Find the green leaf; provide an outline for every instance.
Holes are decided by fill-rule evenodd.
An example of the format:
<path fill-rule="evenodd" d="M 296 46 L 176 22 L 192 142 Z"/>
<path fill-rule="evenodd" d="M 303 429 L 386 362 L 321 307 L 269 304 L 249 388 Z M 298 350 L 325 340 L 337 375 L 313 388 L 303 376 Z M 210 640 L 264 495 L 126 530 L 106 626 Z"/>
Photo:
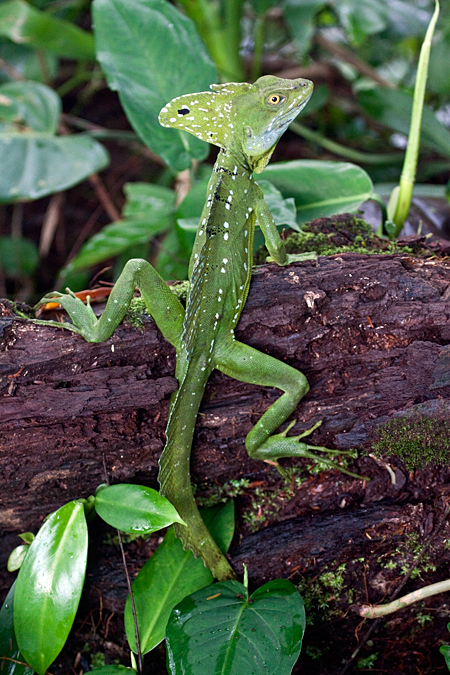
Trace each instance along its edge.
<path fill-rule="evenodd" d="M 21 278 L 31 276 L 39 264 L 39 256 L 37 248 L 34 242 L 28 239 L 9 237 L 0 237 L 0 268 L 6 277 L 15 278 Z"/>
<path fill-rule="evenodd" d="M 302 0 L 300 3 L 299 0 L 284 0 L 282 4 L 283 6 L 283 14 L 291 34 L 295 41 L 299 54 L 303 55 L 309 52 L 315 28 L 315 17 L 320 7 L 324 6 L 323 0 Z"/>
<path fill-rule="evenodd" d="M 96 141 L 88 136 L 80 135 L 54 137 L 58 125 L 61 103 L 55 92 L 45 85 L 35 82 L 14 82 L 0 86 L 0 162 L 4 168 L 0 175 L 0 204 L 21 200 L 36 199 L 49 194 L 66 189 L 85 179 L 89 175 L 104 168 L 109 160 L 106 150 Z"/>
<path fill-rule="evenodd" d="M 62 649 L 65 643 L 76 614 L 84 581 L 88 548 L 87 529 L 83 503 L 79 501 L 72 501 L 62 507 L 48 518 L 39 531 L 31 545 L 17 577 L 14 601 L 14 627 L 19 647 L 27 662 L 39 675 L 43 675 Z"/>
<path fill-rule="evenodd" d="M 160 243 L 159 250 L 155 262 L 155 268 L 162 278 L 168 280 L 187 280 L 189 260 L 192 247 L 186 247 L 186 242 L 179 235 L 179 228 L 173 228 L 168 232 Z"/>
<path fill-rule="evenodd" d="M 444 657 L 447 668 L 450 670 L 450 646 L 448 645 L 441 645 L 439 649 L 440 652 Z"/>
<path fill-rule="evenodd" d="M 360 43 L 366 36 L 378 33 L 385 29 L 388 21 L 388 11 L 385 0 L 341 0 L 334 3 L 334 7 L 344 27 L 347 31 L 351 40 L 355 43 Z"/>
<path fill-rule="evenodd" d="M 58 57 L 50 52 L 37 52 L 32 48 L 5 40 L 0 40 L 0 57 L 18 72 L 27 80 L 35 80 L 41 82 L 52 81 L 57 77 L 58 67 Z M 0 82 L 6 82 L 11 79 L 4 72 L 0 74 Z"/>
<path fill-rule="evenodd" d="M 286 197 L 293 197 L 297 208 L 297 221 L 298 225 L 316 218 L 356 210 L 361 203 L 369 198 L 372 192 L 372 183 L 370 178 L 364 170 L 354 164 L 327 161 L 305 160 L 295 160 L 295 161 L 276 163 L 268 166 L 260 176 L 268 180 Z"/>
<path fill-rule="evenodd" d="M 105 226 L 102 230 L 87 241 L 65 269 L 67 273 L 86 267 L 92 266 L 128 251 L 131 247 L 144 245 L 153 237 L 170 228 L 173 223 L 174 201 L 174 192 L 168 188 L 146 183 L 125 184 L 124 189 L 127 196 L 127 201 L 123 210 L 124 219 Z"/>
<path fill-rule="evenodd" d="M 36 9 L 23 0 L 12 0 L 0 3 L 0 34 L 19 44 L 25 43 L 29 46 L 38 49 L 55 53 L 62 57 L 70 59 L 89 59 L 93 60 L 95 56 L 93 35 L 79 28 L 68 21 L 58 19 Z"/>
<path fill-rule="evenodd" d="M 151 238 L 168 229 L 172 222 L 172 218 L 167 213 L 155 211 L 142 220 L 127 219 L 115 222 L 106 226 L 98 233 L 89 239 L 82 247 L 77 255 L 73 258 L 65 269 L 68 272 L 97 264 L 122 253 L 133 246 L 146 243 Z"/>
<path fill-rule="evenodd" d="M 369 115 L 373 117 L 376 121 L 394 130 L 407 136 L 409 132 L 413 101 L 413 97 L 404 92 L 378 87 L 372 90 L 359 92 L 357 97 L 359 102 Z M 432 150 L 442 156 L 450 157 L 450 132 L 443 124 L 439 122 L 431 108 L 425 105 L 422 112 L 421 146 Z"/>
<path fill-rule="evenodd" d="M 99 516 L 111 526 L 128 533 L 147 534 L 168 526 L 175 522 L 183 523 L 176 510 L 169 501 L 155 490 L 144 486 L 129 484 L 118 484 L 101 489 L 95 496 L 95 508 Z"/>
<path fill-rule="evenodd" d="M 33 533 L 29 532 L 25 532 L 18 535 L 26 544 L 31 544 L 34 539 L 35 539 L 35 535 Z"/>
<path fill-rule="evenodd" d="M 123 210 L 123 216 L 129 218 L 143 219 L 149 216 L 155 211 L 169 214 L 172 213 L 175 199 L 175 194 L 173 190 L 165 187 L 149 183 L 136 182 L 124 184 L 124 190 L 127 200 Z"/>
<path fill-rule="evenodd" d="M 289 675 L 299 655 L 306 623 L 303 602 L 294 585 L 286 580 L 278 579 L 270 582 L 255 591 L 249 599 L 246 587 L 235 581 L 221 582 L 205 588 L 186 598 L 173 610 L 167 626 L 166 640 L 168 665 L 171 675 L 243 675 Z"/>
<path fill-rule="evenodd" d="M 266 203 L 269 208 L 277 226 L 285 226 L 290 227 L 295 230 L 299 230 L 296 220 L 296 209 L 295 200 L 291 197 L 284 199 L 281 193 L 270 181 L 262 179 L 257 181 L 263 192 Z"/>
<path fill-rule="evenodd" d="M 29 547 L 26 543 L 15 548 L 11 553 L 8 559 L 7 564 L 7 568 L 9 572 L 13 572 L 19 570 L 27 554 Z"/>
<path fill-rule="evenodd" d="M 14 662 L 14 661 L 24 662 L 25 660 L 19 649 L 15 635 L 13 617 L 13 603 L 15 582 L 10 589 L 4 602 L 0 610 L 0 673 L 3 675 L 33 675 L 34 671 L 30 668 Z M 5 660 L 12 659 L 13 661 Z"/>
<path fill-rule="evenodd" d="M 56 134 L 61 108 L 61 100 L 53 89 L 43 84 L 29 81 L 31 82 L 12 82 L 1 85 L 0 90 L 0 131 L 2 135 L 8 133 L 26 133 L 31 131 L 45 133 L 52 135 Z"/>
<path fill-rule="evenodd" d="M 0 134 L 0 164 L 9 168 L 0 175 L 0 204 L 21 200 L 37 199 L 52 193 L 62 191 L 80 182 L 93 173 L 102 170 L 109 162 L 109 157 L 104 147 L 88 136 L 77 135 L 60 137 L 47 137 L 30 133 L 16 138 Z"/>
<path fill-rule="evenodd" d="M 168 619 L 174 606 L 187 595 L 212 583 L 213 575 L 204 565 L 203 561 L 195 558 L 190 551 L 184 551 L 180 540 L 176 538 L 173 527 L 166 534 L 163 542 L 141 569 L 133 584 L 132 589 L 137 617 L 141 651 L 147 653 L 163 640 Z M 233 501 L 202 512 L 202 516 L 216 542 L 224 553 L 228 550 L 234 531 L 234 512 Z M 130 599 L 128 596 L 125 611 L 125 627 L 128 641 L 132 651 L 137 652 L 134 625 Z"/>
<path fill-rule="evenodd" d="M 183 15 L 165 0 L 94 0 L 93 7 L 97 54 L 111 89 L 118 91 L 121 102 L 131 124 L 142 140 L 166 161 L 174 170 L 179 171 L 189 167 L 192 159 L 203 160 L 209 152 L 207 144 L 185 132 L 162 128 L 158 121 L 158 114 L 164 105 L 178 95 L 209 89 L 209 84 L 217 80 L 214 67 L 192 21 Z"/>

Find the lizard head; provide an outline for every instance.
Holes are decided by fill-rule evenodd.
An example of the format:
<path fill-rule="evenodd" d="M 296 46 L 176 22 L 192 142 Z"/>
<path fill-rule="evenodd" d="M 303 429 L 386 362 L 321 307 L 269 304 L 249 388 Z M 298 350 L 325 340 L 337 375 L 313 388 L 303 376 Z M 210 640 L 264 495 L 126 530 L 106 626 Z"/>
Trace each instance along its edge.
<path fill-rule="evenodd" d="M 211 92 L 203 92 L 176 97 L 163 107 L 159 115 L 160 125 L 189 132 L 201 139 L 232 151 L 258 173 L 265 167 L 280 137 L 309 100 L 313 90 L 313 83 L 305 79 L 288 80 L 270 76 L 263 76 L 253 84 L 243 83 L 211 84 Z"/>
<path fill-rule="evenodd" d="M 278 78 L 274 76 L 263 76 L 256 81 L 253 86 L 256 90 L 253 101 L 242 100 L 241 106 L 242 114 L 247 107 L 243 132 L 243 147 L 253 169 L 258 173 L 262 171 L 269 160 L 278 141 L 287 128 L 307 103 L 312 94 L 313 88 L 313 83 L 305 79 L 288 80 Z"/>

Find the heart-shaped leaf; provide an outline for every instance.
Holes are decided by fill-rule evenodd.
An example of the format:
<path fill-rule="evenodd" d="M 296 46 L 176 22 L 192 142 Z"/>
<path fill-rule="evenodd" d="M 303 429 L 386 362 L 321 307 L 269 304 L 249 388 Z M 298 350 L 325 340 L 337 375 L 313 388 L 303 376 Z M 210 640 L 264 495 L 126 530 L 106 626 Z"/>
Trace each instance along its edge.
<path fill-rule="evenodd" d="M 372 192 L 372 182 L 367 173 L 359 167 L 350 163 L 309 160 L 297 160 L 286 162 L 282 162 L 269 165 L 260 176 L 269 181 L 281 192 L 284 197 L 293 197 L 297 208 L 297 223 L 300 225 L 315 218 L 356 210 L 361 203 L 369 198 Z"/>
<path fill-rule="evenodd" d="M 21 200 L 36 199 L 49 194 L 66 189 L 85 179 L 89 175 L 105 167 L 109 161 L 108 154 L 101 144 L 90 137 L 80 134 L 65 136 L 55 136 L 60 114 L 61 102 L 56 93 L 44 84 L 29 81 L 8 83 L 0 86 L 0 159 L 3 169 L 0 175 L 0 204 Z"/>
<path fill-rule="evenodd" d="M 200 38 L 193 22 L 165 0 L 94 0 L 93 7 L 97 55 L 107 78 L 110 88 L 117 91 L 130 123 L 145 143 L 164 159 L 174 170 L 180 171 L 190 166 L 192 159 L 204 159 L 209 152 L 208 145 L 188 133 L 160 127 L 158 115 L 162 107 L 176 96 L 208 89 L 210 84 L 216 81 L 215 69 Z"/>
<path fill-rule="evenodd" d="M 246 587 L 235 581 L 221 582 L 203 589 L 187 597 L 175 607 L 169 620 L 166 633 L 167 661 L 171 675 L 289 675 L 299 655 L 306 623 L 303 602 L 294 585 L 287 580 L 276 579 L 257 589 L 249 598 Z"/>
<path fill-rule="evenodd" d="M 152 649 L 164 639 L 166 625 L 173 607 L 188 595 L 212 583 L 213 575 L 205 566 L 202 560 L 194 558 L 192 552 L 183 550 L 181 541 L 175 537 L 174 529 L 170 528 L 166 534 L 162 543 L 141 569 L 133 584 L 132 590 L 136 610 L 141 652 L 145 654 Z M 232 501 L 202 511 L 202 517 L 216 542 L 224 553 L 228 550 L 234 531 L 234 506 Z M 128 641 L 133 651 L 137 653 L 134 624 L 130 599 L 128 597 L 125 610 L 125 625 Z"/>

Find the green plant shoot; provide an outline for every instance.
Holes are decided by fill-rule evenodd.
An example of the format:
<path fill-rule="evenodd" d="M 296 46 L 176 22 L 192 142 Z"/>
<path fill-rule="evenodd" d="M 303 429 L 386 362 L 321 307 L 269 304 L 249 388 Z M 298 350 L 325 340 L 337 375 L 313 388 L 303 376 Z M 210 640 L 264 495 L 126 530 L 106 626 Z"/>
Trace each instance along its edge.
<path fill-rule="evenodd" d="M 416 172 L 419 148 L 422 117 L 431 43 L 440 9 L 439 0 L 435 0 L 435 9 L 426 33 L 420 54 L 415 85 L 413 105 L 408 142 L 399 186 L 394 189 L 390 197 L 388 207 L 388 218 L 394 222 L 395 226 L 393 236 L 396 237 L 400 234 L 409 212 Z"/>

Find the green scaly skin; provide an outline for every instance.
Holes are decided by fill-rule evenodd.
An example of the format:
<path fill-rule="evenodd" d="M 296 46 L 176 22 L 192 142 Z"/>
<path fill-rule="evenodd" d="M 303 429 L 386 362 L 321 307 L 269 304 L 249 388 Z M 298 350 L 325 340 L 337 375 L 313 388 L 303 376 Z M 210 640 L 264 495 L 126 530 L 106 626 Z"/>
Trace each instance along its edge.
<path fill-rule="evenodd" d="M 93 342 L 101 342 L 110 337 L 126 312 L 137 285 L 150 312 L 166 339 L 175 346 L 177 354 L 176 376 L 180 386 L 172 397 L 166 434 L 167 440 L 160 461 L 159 480 L 162 492 L 174 505 L 186 524 L 176 527 L 184 546 L 200 556 L 218 580 L 235 578 L 235 573 L 211 537 L 198 512 L 190 484 L 190 456 L 196 418 L 208 377 L 215 368 L 240 381 L 279 388 L 283 394 L 265 413 L 246 437 L 246 450 L 254 459 L 275 461 L 282 457 L 307 457 L 317 459 L 354 476 L 328 459 L 318 458 L 313 451 L 327 449 L 300 442 L 311 430 L 299 436 L 287 437 L 287 432 L 273 433 L 292 413 L 309 388 L 305 375 L 290 366 L 235 340 L 234 331 L 248 294 L 252 263 L 252 246 L 256 218 L 264 234 L 271 260 L 282 266 L 294 261 L 315 258 L 314 254 L 287 255 L 261 190 L 252 177 L 253 172 L 260 173 L 267 164 L 280 137 L 310 98 L 314 86 L 307 79 L 286 80 L 264 75 L 253 84 L 235 83 L 211 86 L 212 91 L 186 95 L 174 99 L 161 110 L 159 120 L 162 125 L 189 132 L 221 148 L 209 183 L 207 200 L 201 216 L 190 264 L 190 289 L 185 310 L 166 284 L 148 262 L 136 258 L 127 263 L 112 292 L 102 316 L 97 320 L 91 308 L 70 294 L 51 293 L 41 300 L 39 306 L 56 297 L 68 312 L 73 323 L 63 325 Z"/>

